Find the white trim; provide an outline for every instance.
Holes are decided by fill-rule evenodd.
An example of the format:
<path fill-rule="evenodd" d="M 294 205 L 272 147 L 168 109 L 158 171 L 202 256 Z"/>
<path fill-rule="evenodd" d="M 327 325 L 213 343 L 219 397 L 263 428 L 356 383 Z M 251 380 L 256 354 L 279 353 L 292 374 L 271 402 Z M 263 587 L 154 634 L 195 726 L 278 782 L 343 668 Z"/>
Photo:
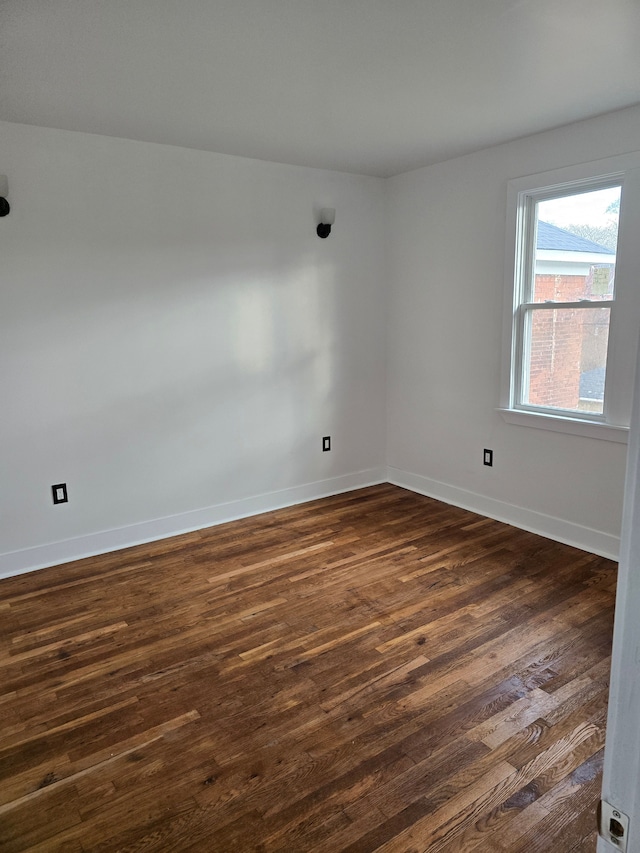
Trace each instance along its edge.
<path fill-rule="evenodd" d="M 0 554 L 0 578 L 9 577 L 46 567 L 118 550 L 247 517 L 384 482 L 386 478 L 385 467 L 366 470 L 231 502 L 225 503 L 166 517 L 11 552 Z"/>
<path fill-rule="evenodd" d="M 621 213 L 616 275 L 616 304 L 612 309 L 607 365 L 607 389 L 603 423 L 591 422 L 595 426 L 586 433 L 582 424 L 574 428 L 570 418 L 562 419 L 540 412 L 540 418 L 549 420 L 548 429 L 624 443 L 627 438 L 615 438 L 629 418 L 632 375 L 630 367 L 633 363 L 637 317 L 640 312 L 640 296 L 635 285 L 638 260 L 637 221 L 640 209 L 640 178 L 634 178 L 640 164 L 640 151 L 509 180 L 507 197 L 501 370 L 499 406 L 503 413 L 513 412 L 513 420 L 508 422 L 523 424 L 515 407 L 517 399 L 527 399 L 516 392 L 515 386 L 523 377 L 520 348 L 517 343 L 517 326 L 521 313 L 518 308 L 520 301 L 514 278 L 516 271 L 520 276 L 533 267 L 533 258 L 522 249 L 532 247 L 531 218 L 523 215 L 523 205 L 531 206 L 539 199 L 563 196 L 569 191 L 586 191 L 620 182 L 622 186 Z M 531 418 L 527 426 L 543 427 Z"/>
<path fill-rule="evenodd" d="M 516 409 L 498 409 L 504 420 L 510 424 L 599 439 L 625 444 L 628 442 L 629 428 L 624 426 L 602 423 L 557 415 Z"/>
<path fill-rule="evenodd" d="M 286 507 L 387 482 L 572 546 L 616 560 L 620 539 L 612 535 L 510 504 L 422 476 L 391 467 L 380 467 L 240 500 L 216 505 L 176 515 L 11 552 L 0 554 L 0 578 L 9 577 L 166 538 Z"/>
<path fill-rule="evenodd" d="M 616 254 L 610 254 L 591 252 L 584 252 L 564 250 L 541 249 L 537 248 L 535 255 L 536 261 L 551 261 L 562 262 L 570 264 L 586 264 L 588 268 L 592 265 L 605 265 L 614 266 L 616 261 Z"/>
<path fill-rule="evenodd" d="M 640 622 L 638 615 L 640 604 L 640 350 L 637 360 L 635 387 L 625 485 L 619 568 L 618 572 L 610 686 L 607 718 L 602 793 L 603 798 L 630 818 L 627 852 L 636 853 L 640 848 L 640 731 L 638 724 L 640 712 Z M 599 837 L 597 848 L 599 853 L 616 849 Z"/>
<path fill-rule="evenodd" d="M 586 264 L 574 263 L 566 261 L 548 260 L 540 260 L 538 256 L 536 260 L 535 275 L 562 275 L 587 276 L 591 269 L 591 264 Z"/>
<path fill-rule="evenodd" d="M 522 302 L 520 308 L 527 311 L 540 310 L 580 310 L 584 309 L 589 310 L 596 308 L 607 308 L 611 309 L 614 305 L 614 301 L 610 299 L 604 300 L 589 300 L 585 299 L 577 302 L 557 301 L 533 302 Z"/>
<path fill-rule="evenodd" d="M 419 475 L 388 467 L 388 481 L 393 484 L 464 509 L 483 515 L 545 537 L 617 561 L 619 549 L 619 537 L 528 509 L 504 502 Z"/>

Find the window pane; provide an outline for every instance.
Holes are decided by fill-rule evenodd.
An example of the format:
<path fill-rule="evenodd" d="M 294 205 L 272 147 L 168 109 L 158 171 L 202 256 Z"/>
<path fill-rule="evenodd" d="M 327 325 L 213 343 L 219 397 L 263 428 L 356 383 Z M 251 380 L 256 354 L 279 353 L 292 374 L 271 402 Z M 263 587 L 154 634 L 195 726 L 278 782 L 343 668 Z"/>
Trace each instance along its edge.
<path fill-rule="evenodd" d="M 583 300 L 595 301 L 612 298 L 613 294 L 621 187 L 617 186 L 584 193 L 572 194 L 536 203 L 536 238 L 532 302 L 550 301 L 567 302 Z"/>
<path fill-rule="evenodd" d="M 526 321 L 523 402 L 531 405 L 569 410 L 576 412 L 603 414 L 604 389 L 610 314 L 610 308 L 597 308 L 549 309 L 528 309 Z"/>

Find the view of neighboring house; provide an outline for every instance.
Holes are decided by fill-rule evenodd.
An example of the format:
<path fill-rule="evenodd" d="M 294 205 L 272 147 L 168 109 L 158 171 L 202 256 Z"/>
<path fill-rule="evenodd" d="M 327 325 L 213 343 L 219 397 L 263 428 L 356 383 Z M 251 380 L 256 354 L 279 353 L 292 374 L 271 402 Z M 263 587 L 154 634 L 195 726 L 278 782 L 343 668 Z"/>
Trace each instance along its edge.
<path fill-rule="evenodd" d="M 603 412 L 604 384 L 610 309 L 604 306 L 585 309 L 571 308 L 535 312 L 532 322 L 530 353 L 528 401 L 532 404 L 554 408 L 594 412 Z M 612 297 L 616 256 L 613 250 L 541 220 L 537 224 L 537 244 L 533 302 L 555 302 L 606 301 Z"/>

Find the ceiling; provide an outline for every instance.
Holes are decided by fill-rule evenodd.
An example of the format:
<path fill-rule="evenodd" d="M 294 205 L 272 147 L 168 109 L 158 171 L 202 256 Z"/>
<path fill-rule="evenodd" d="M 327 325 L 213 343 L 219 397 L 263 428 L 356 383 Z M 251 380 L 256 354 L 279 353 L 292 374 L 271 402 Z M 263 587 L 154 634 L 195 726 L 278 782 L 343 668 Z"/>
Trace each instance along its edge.
<path fill-rule="evenodd" d="M 181 146 L 286 163 L 386 176 L 640 102 L 640 0 L 0 0 L 0 119 Z"/>

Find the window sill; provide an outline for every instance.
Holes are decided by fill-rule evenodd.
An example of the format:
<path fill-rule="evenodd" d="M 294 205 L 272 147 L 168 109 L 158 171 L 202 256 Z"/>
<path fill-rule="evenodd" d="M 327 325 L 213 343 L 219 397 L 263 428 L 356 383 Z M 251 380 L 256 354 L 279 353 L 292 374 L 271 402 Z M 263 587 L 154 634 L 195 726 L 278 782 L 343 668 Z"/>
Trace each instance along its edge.
<path fill-rule="evenodd" d="M 620 443 L 627 444 L 629 431 L 628 427 L 586 421 L 572 418 L 511 409 L 500 408 L 499 411 L 506 422 L 511 424 L 547 430 Z"/>

